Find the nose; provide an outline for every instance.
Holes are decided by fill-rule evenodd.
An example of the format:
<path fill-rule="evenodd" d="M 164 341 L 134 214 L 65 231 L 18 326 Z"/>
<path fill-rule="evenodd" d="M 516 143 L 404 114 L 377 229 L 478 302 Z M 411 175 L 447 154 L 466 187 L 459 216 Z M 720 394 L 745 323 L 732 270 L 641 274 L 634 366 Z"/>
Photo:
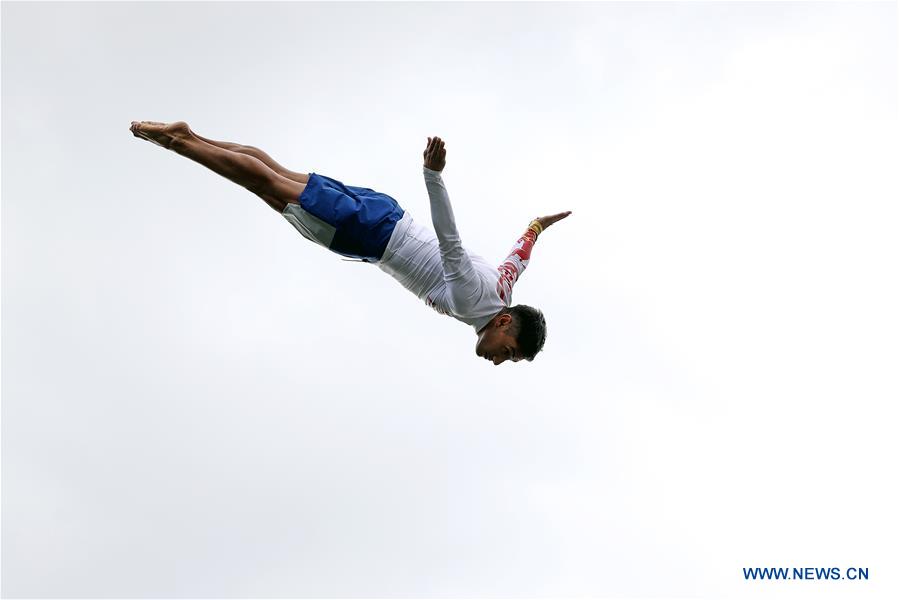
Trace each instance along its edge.
<path fill-rule="evenodd" d="M 504 362 L 505 358 L 503 357 L 494 357 L 494 361 L 493 359 L 494 365 L 496 365 L 497 366 L 503 362 Z"/>

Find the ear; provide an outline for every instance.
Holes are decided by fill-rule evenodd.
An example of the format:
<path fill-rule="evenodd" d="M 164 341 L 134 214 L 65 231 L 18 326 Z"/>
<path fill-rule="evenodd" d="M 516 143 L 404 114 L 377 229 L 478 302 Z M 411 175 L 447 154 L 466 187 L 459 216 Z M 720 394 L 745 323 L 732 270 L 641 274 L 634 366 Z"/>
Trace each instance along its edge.
<path fill-rule="evenodd" d="M 505 313 L 498 316 L 497 321 L 497 326 L 502 327 L 507 326 L 512 323 L 512 318 L 510 314 Z"/>

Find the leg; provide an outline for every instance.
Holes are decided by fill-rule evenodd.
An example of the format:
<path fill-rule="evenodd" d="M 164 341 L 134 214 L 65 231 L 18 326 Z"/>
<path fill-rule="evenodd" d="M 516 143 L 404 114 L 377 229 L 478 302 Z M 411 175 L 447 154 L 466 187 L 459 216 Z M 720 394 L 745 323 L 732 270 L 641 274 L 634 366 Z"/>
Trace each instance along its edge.
<path fill-rule="evenodd" d="M 197 138 L 209 144 L 225 149 L 255 157 L 263 162 L 271 169 L 282 176 L 302 184 L 308 183 L 308 174 L 295 172 L 284 167 L 278 163 L 265 152 L 258 148 L 231 142 L 215 141 L 194 133 Z"/>
<path fill-rule="evenodd" d="M 132 122 L 132 130 L 135 136 L 149 140 L 199 163 L 256 194 L 275 210 L 281 213 L 289 202 L 296 203 L 306 185 L 281 176 L 258 159 L 250 155 L 234 152 L 204 142 L 192 133 L 186 123 L 157 124 L 152 122 Z"/>

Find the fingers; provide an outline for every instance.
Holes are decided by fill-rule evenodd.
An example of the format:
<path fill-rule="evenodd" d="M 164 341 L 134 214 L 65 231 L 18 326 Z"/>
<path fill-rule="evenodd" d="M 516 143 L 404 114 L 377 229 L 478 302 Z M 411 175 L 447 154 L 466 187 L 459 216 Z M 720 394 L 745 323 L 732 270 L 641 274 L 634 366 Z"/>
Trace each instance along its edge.
<path fill-rule="evenodd" d="M 572 211 L 567 211 L 539 218 L 537 220 L 546 228 L 572 214 Z"/>
<path fill-rule="evenodd" d="M 428 143 L 424 152 L 425 166 L 438 170 L 442 170 L 445 164 L 445 159 L 446 153 L 445 146 L 445 142 L 438 137 L 428 137 Z"/>
<path fill-rule="evenodd" d="M 426 152 L 433 153 L 441 150 L 445 151 L 445 142 L 438 137 L 428 137 L 428 143 L 426 148 Z"/>

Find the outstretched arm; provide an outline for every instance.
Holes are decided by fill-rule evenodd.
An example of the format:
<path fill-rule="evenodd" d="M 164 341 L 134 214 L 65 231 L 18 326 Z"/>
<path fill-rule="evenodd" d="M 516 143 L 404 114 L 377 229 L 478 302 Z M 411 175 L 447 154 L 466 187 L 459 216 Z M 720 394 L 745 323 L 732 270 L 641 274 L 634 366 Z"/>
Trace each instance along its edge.
<path fill-rule="evenodd" d="M 529 263 L 530 255 L 535 242 L 544 229 L 556 222 L 570 215 L 571 210 L 557 214 L 538 218 L 532 221 L 525 232 L 518 240 L 510 253 L 499 267 L 500 278 L 497 284 L 497 291 L 500 297 L 504 302 L 508 302 L 511 297 L 512 288 Z"/>
<path fill-rule="evenodd" d="M 428 145 L 424 153 L 424 162 L 423 173 L 430 200 L 432 222 L 438 239 L 445 280 L 454 307 L 461 308 L 478 295 L 480 283 L 469 256 L 463 249 L 446 188 L 442 179 L 441 172 L 445 165 L 445 150 L 443 141 L 436 137 L 428 139 Z"/>

